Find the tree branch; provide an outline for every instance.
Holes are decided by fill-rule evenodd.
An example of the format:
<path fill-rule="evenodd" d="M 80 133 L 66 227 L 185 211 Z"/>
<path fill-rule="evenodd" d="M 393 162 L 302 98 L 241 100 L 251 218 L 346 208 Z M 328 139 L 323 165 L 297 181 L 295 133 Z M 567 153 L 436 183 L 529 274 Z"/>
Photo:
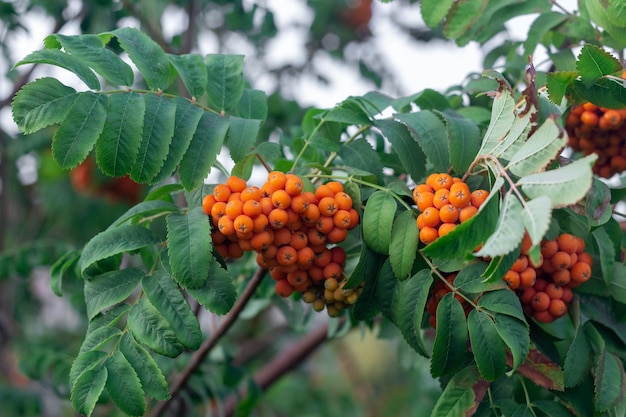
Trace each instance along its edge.
<path fill-rule="evenodd" d="M 255 272 L 240 298 L 237 301 L 231 310 L 226 316 L 219 327 L 215 331 L 200 347 L 192 356 L 187 365 L 172 385 L 170 391 L 171 399 L 158 403 L 154 408 L 151 414 L 152 417 L 158 417 L 162 415 L 176 398 L 180 392 L 186 385 L 190 377 L 196 369 L 198 369 L 208 354 L 236 321 L 262 281 L 266 271 L 265 269 L 259 268 Z"/>

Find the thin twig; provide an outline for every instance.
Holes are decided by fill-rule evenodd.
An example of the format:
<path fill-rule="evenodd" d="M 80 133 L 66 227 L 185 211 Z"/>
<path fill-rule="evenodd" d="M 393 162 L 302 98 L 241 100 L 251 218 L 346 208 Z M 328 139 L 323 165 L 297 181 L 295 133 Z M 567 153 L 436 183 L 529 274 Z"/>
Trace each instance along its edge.
<path fill-rule="evenodd" d="M 208 338 L 192 356 L 184 370 L 180 374 L 173 384 L 170 390 L 170 399 L 166 401 L 158 403 L 154 408 L 151 414 L 152 417 L 157 417 L 162 415 L 176 398 L 180 392 L 186 385 L 193 372 L 198 369 L 208 354 L 217 344 L 230 328 L 234 324 L 262 281 L 266 271 L 265 269 L 259 268 L 253 275 L 250 281 L 241 296 L 213 334 Z"/>

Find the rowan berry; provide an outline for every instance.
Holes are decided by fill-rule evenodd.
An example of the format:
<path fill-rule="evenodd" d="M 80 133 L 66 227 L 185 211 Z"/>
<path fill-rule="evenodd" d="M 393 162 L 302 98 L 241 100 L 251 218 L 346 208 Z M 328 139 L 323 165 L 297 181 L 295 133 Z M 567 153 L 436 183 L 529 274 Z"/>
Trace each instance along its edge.
<path fill-rule="evenodd" d="M 233 235 L 235 234 L 235 229 L 233 220 L 227 216 L 223 216 L 218 220 L 217 227 L 218 229 L 222 234 L 226 236 Z"/>
<path fill-rule="evenodd" d="M 568 309 L 567 305 L 565 303 L 562 299 L 552 299 L 550 302 L 548 309 L 551 315 L 557 318 L 561 317 L 567 313 Z"/>
<path fill-rule="evenodd" d="M 287 274 L 287 280 L 292 286 L 297 287 L 304 284 L 308 284 L 309 280 L 309 278 L 307 272 L 303 270 L 299 269 L 296 270 Z"/>
<path fill-rule="evenodd" d="M 350 195 L 342 191 L 341 192 L 337 192 L 334 196 L 334 198 L 336 202 L 339 209 L 343 210 L 347 210 L 351 209 L 353 205 L 353 201 Z"/>
<path fill-rule="evenodd" d="M 344 241 L 347 236 L 347 229 L 343 228 L 340 228 L 335 226 L 327 234 L 327 241 L 330 243 L 339 243 L 343 241 Z"/>
<path fill-rule="evenodd" d="M 526 256 L 520 256 L 513 264 L 510 269 L 511 269 L 519 273 L 520 273 L 525 270 L 528 266 L 528 257 Z"/>
<path fill-rule="evenodd" d="M 561 299 L 563 295 L 563 288 L 559 285 L 553 282 L 548 284 L 545 289 L 545 293 L 552 299 Z"/>
<path fill-rule="evenodd" d="M 446 235 L 456 228 L 456 224 L 454 223 L 442 223 L 438 228 L 437 230 L 439 238 Z"/>
<path fill-rule="evenodd" d="M 309 277 L 315 282 L 319 282 L 325 279 L 323 275 L 323 268 L 316 265 L 312 265 L 308 270 Z"/>
<path fill-rule="evenodd" d="M 446 223 L 456 223 L 459 218 L 459 214 L 460 210 L 456 207 L 451 204 L 446 204 L 439 209 L 439 215 L 441 222 Z"/>
<path fill-rule="evenodd" d="M 571 254 L 576 252 L 578 248 L 578 239 L 573 235 L 568 233 L 564 233 L 559 235 L 557 239 L 559 250 L 567 252 Z"/>
<path fill-rule="evenodd" d="M 330 187 L 326 185 L 322 184 L 323 185 L 318 186 L 315 191 L 315 197 L 319 200 L 320 200 L 325 197 L 334 197 L 335 193 L 333 189 Z"/>
<path fill-rule="evenodd" d="M 231 190 L 227 185 L 223 184 L 219 184 L 214 187 L 213 192 L 216 201 L 221 202 L 227 202 L 227 201 L 230 196 L 232 191 Z"/>
<path fill-rule="evenodd" d="M 231 176 L 227 179 L 226 184 L 230 189 L 233 193 L 235 193 L 243 191 L 246 187 L 247 186 L 246 181 L 238 177 L 234 176 Z"/>
<path fill-rule="evenodd" d="M 255 200 L 249 200 L 244 203 L 243 202 L 242 210 L 243 214 L 244 214 L 254 219 L 260 215 L 262 214 L 263 210 L 260 202 Z"/>
<path fill-rule="evenodd" d="M 292 285 L 286 280 L 288 279 L 283 279 L 281 280 L 276 282 L 275 287 L 275 292 L 280 296 L 286 298 L 290 296 L 294 291 L 294 289 Z"/>
<path fill-rule="evenodd" d="M 268 230 L 258 233 L 254 233 L 250 240 L 250 244 L 255 250 L 260 251 L 269 246 L 272 242 L 272 236 Z"/>
<path fill-rule="evenodd" d="M 320 217 L 315 224 L 315 228 L 319 231 L 326 234 L 330 232 L 335 227 L 334 222 L 332 217 L 320 216 Z"/>
<path fill-rule="evenodd" d="M 590 266 L 592 266 L 592 258 L 590 254 L 586 252 L 582 252 L 578 254 L 578 262 L 583 262 L 589 265 Z"/>
<path fill-rule="evenodd" d="M 569 269 L 562 269 L 560 270 L 555 270 L 552 274 L 552 279 L 554 283 L 560 286 L 564 286 L 569 284 L 571 279 L 571 274 Z"/>
<path fill-rule="evenodd" d="M 288 221 L 288 213 L 284 210 L 279 208 L 275 208 L 269 213 L 268 218 L 270 226 L 275 229 L 279 229 L 285 227 Z"/>
<path fill-rule="evenodd" d="M 214 196 L 212 195 L 214 194 L 208 194 L 203 198 L 202 203 L 202 207 L 204 212 L 207 216 L 211 214 L 211 210 L 216 201 Z"/>
<path fill-rule="evenodd" d="M 418 195 L 416 203 L 418 208 L 422 212 L 428 208 L 433 206 L 434 198 L 434 193 L 430 192 L 423 192 Z"/>
<path fill-rule="evenodd" d="M 544 259 L 548 259 L 552 257 L 559 249 L 559 246 L 557 241 L 553 240 L 543 240 L 540 245 L 540 249 L 541 253 L 544 258 Z"/>
<path fill-rule="evenodd" d="M 350 216 L 350 224 L 348 225 L 348 229 L 352 229 L 358 225 L 359 219 L 359 214 L 357 210 L 353 208 L 348 209 Z"/>
<path fill-rule="evenodd" d="M 559 250 L 550 258 L 550 262 L 556 270 L 562 269 L 569 268 L 571 260 L 570 254 L 567 252 Z"/>
<path fill-rule="evenodd" d="M 310 245 L 321 245 L 326 243 L 326 234 L 321 232 L 314 228 L 310 228 L 307 232 L 307 237 Z"/>
<path fill-rule="evenodd" d="M 309 204 L 307 208 L 300 214 L 300 216 L 305 223 L 309 225 L 315 224 L 320 217 L 321 215 L 318 206 L 315 204 Z"/>
<path fill-rule="evenodd" d="M 318 252 L 315 253 L 314 265 L 318 266 L 323 268 L 331 262 L 332 258 L 330 250 L 326 248 L 325 247 L 322 251 Z"/>
<path fill-rule="evenodd" d="M 311 247 L 306 246 L 297 251 L 297 265 L 303 269 L 308 269 L 312 267 L 315 257 L 315 253 Z"/>
<path fill-rule="evenodd" d="M 533 315 L 534 319 L 540 322 L 545 323 L 550 323 L 554 321 L 554 317 L 547 309 L 545 310 L 539 311 L 535 311 Z"/>
<path fill-rule="evenodd" d="M 529 250 L 532 246 L 532 241 L 528 233 L 526 232 L 525 231 L 521 244 L 521 254 L 524 255 L 528 255 Z"/>
<path fill-rule="evenodd" d="M 338 288 L 339 288 L 339 282 L 337 278 L 335 277 L 327 277 L 325 281 L 324 282 L 324 288 L 333 292 Z"/>
<path fill-rule="evenodd" d="M 537 291 L 534 287 L 528 287 L 523 289 L 520 296 L 519 297 L 520 301 L 525 304 L 530 304 L 533 298 Z"/>
<path fill-rule="evenodd" d="M 598 115 L 593 111 L 585 111 L 581 114 L 580 119 L 583 124 L 584 124 L 592 127 L 598 125 L 599 119 Z"/>
<path fill-rule="evenodd" d="M 294 265 L 297 260 L 297 252 L 292 246 L 284 245 L 286 246 L 279 247 L 276 256 L 277 262 L 278 260 L 279 265 L 286 266 Z"/>
<path fill-rule="evenodd" d="M 430 227 L 426 226 L 421 229 L 420 230 L 419 234 L 419 238 L 422 243 L 427 244 L 431 243 L 437 239 L 439 237 L 437 229 Z"/>
<path fill-rule="evenodd" d="M 468 205 L 460 210 L 459 215 L 459 221 L 462 223 L 468 220 L 474 216 L 478 212 L 478 208 L 472 205 Z"/>
<path fill-rule="evenodd" d="M 584 262 L 580 261 L 573 265 L 570 271 L 571 275 L 571 280 L 574 282 L 579 284 L 588 281 L 591 277 L 591 269 L 590 265 Z"/>
<path fill-rule="evenodd" d="M 222 217 L 226 215 L 225 210 L 226 206 L 226 202 L 217 201 L 213 206 L 211 210 L 211 216 L 216 225 L 217 225 L 217 221 Z"/>
<path fill-rule="evenodd" d="M 479 208 L 486 200 L 489 195 L 488 191 L 481 189 L 480 189 L 473 191 L 470 195 L 470 203 L 475 207 Z"/>
<path fill-rule="evenodd" d="M 343 269 L 341 265 L 337 263 L 331 262 L 330 261 L 323 269 L 323 274 L 324 276 L 327 280 L 333 278 L 338 281 L 343 277 Z"/>
<path fill-rule="evenodd" d="M 290 206 L 291 210 L 292 210 L 297 213 L 302 213 L 308 208 L 309 204 L 309 200 L 308 196 L 304 194 L 302 194 L 292 197 Z"/>
<path fill-rule="evenodd" d="M 238 259 L 236 258 L 241 258 L 243 255 L 243 250 L 236 242 L 232 242 L 228 244 L 227 250 L 227 254 L 229 258 Z"/>
<path fill-rule="evenodd" d="M 437 227 L 441 222 L 439 215 L 439 210 L 434 207 L 428 207 L 427 209 L 422 212 L 424 223 L 425 226 L 430 227 Z"/>
<path fill-rule="evenodd" d="M 290 196 L 294 196 L 298 195 L 302 193 L 304 187 L 302 179 L 297 176 L 293 174 L 286 174 L 285 190 Z"/>
<path fill-rule="evenodd" d="M 435 191 L 436 191 L 443 188 L 451 189 L 450 188 L 453 183 L 453 179 L 449 174 L 445 173 L 439 173 L 441 174 L 437 174 L 434 180 L 433 184 L 428 184 L 432 186 Z"/>
<path fill-rule="evenodd" d="M 536 280 L 536 271 L 533 267 L 529 266 L 523 271 L 519 273 L 520 277 L 520 287 L 527 288 L 527 287 L 531 287 L 535 284 Z"/>
<path fill-rule="evenodd" d="M 545 292 L 541 291 L 537 291 L 532 300 L 531 301 L 531 305 L 536 311 L 540 311 L 547 310 L 550 304 L 550 297 Z"/>
<path fill-rule="evenodd" d="M 509 270 L 505 275 L 503 278 L 504 281 L 511 290 L 516 290 L 520 285 L 520 274 L 517 272 L 513 270 Z"/>
<path fill-rule="evenodd" d="M 232 220 L 236 219 L 235 218 L 243 213 L 243 207 L 244 203 L 241 200 L 235 199 L 228 202 L 225 207 L 225 214 Z"/>
<path fill-rule="evenodd" d="M 285 185 L 286 181 L 286 174 L 282 172 L 278 171 L 273 171 L 269 173 L 268 174 L 267 181 L 266 183 L 273 188 L 274 192 L 276 190 L 283 189 Z"/>
<path fill-rule="evenodd" d="M 326 183 L 325 184 L 325 185 L 332 189 L 335 194 L 344 191 L 344 188 L 342 183 L 337 181 L 330 181 Z"/>
<path fill-rule="evenodd" d="M 332 197 L 324 197 L 319 200 L 318 206 L 321 216 L 332 216 L 338 211 L 338 206 L 336 200 Z"/>
<path fill-rule="evenodd" d="M 253 186 L 249 186 L 244 189 L 241 193 L 240 199 L 244 202 L 248 201 L 249 200 L 253 200 L 260 201 L 263 196 L 261 190 L 257 187 Z"/>
<path fill-rule="evenodd" d="M 307 246 L 308 244 L 308 238 L 306 234 L 302 231 L 296 231 L 292 233 L 291 232 L 291 236 L 290 240 L 289 245 L 293 247 L 297 250 L 299 250 Z"/>
<path fill-rule="evenodd" d="M 289 208 L 291 203 L 291 197 L 286 191 L 281 189 L 274 192 L 271 197 L 271 200 L 275 208 L 279 208 L 285 210 Z"/>
<path fill-rule="evenodd" d="M 436 191 L 433 198 L 432 204 L 435 208 L 440 209 L 445 205 L 449 204 L 450 202 L 449 198 L 450 192 L 451 191 L 445 188 L 443 188 Z"/>
<path fill-rule="evenodd" d="M 341 228 L 346 229 L 350 226 L 351 222 L 352 221 L 350 212 L 347 210 L 340 209 L 334 214 L 333 219 L 335 226 Z"/>
<path fill-rule="evenodd" d="M 451 204 L 458 208 L 462 208 L 467 206 L 470 202 L 471 198 L 469 187 L 463 182 L 458 182 L 451 185 L 450 190 L 449 196 L 449 200 Z"/>
<path fill-rule="evenodd" d="M 570 303 L 573 299 L 573 291 L 568 287 L 563 287 L 563 294 L 561 299 L 567 304 L 568 303 Z"/>

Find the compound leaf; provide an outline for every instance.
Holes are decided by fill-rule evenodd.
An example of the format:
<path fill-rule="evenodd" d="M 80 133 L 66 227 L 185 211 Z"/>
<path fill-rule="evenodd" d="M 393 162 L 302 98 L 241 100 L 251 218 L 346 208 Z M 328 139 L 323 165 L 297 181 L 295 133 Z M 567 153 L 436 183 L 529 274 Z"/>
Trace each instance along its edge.
<path fill-rule="evenodd" d="M 126 269 L 111 271 L 97 276 L 85 282 L 84 289 L 85 299 L 88 318 L 91 320 L 101 311 L 123 301 L 130 296 L 141 280 L 144 275 L 143 269 L 135 268 L 126 268 Z"/>
<path fill-rule="evenodd" d="M 206 89 L 210 107 L 222 114 L 234 108 L 242 96 L 244 84 L 243 73 L 243 55 L 235 55 L 208 54 L 205 59 L 205 64 L 208 70 L 208 81 Z"/>
<path fill-rule="evenodd" d="M 165 400 L 170 398 L 167 381 L 161 370 L 149 352 L 138 343 L 128 331 L 122 336 L 119 349 L 128 360 L 134 368 L 141 383 L 142 387 L 147 395 L 157 400 Z"/>
<path fill-rule="evenodd" d="M 249 153 L 253 151 L 261 126 L 262 120 L 248 119 L 232 116 L 229 119 L 230 126 L 228 134 L 228 146 L 231 157 L 235 163 L 242 161 Z"/>
<path fill-rule="evenodd" d="M 183 54 L 181 55 L 167 54 L 167 57 L 178 73 L 191 97 L 199 98 L 204 93 L 208 80 L 207 68 L 201 56 L 197 54 Z"/>
<path fill-rule="evenodd" d="M 17 63 L 15 67 L 26 64 L 47 64 L 54 65 L 74 73 L 92 90 L 100 90 L 100 82 L 89 66 L 80 58 L 61 51 L 57 49 L 44 49 L 32 53 Z"/>
<path fill-rule="evenodd" d="M 562 148 L 566 145 L 567 137 L 562 129 L 558 126 L 553 118 L 548 118 L 519 149 L 512 157 L 508 165 L 508 169 L 515 175 L 520 177 L 541 171 L 552 161 Z"/>
<path fill-rule="evenodd" d="M 126 358 L 120 351 L 115 351 L 105 363 L 109 376 L 106 382 L 106 388 L 112 399 L 119 409 L 130 416 L 143 416 L 146 410 L 146 404 L 145 395 L 138 376 L 135 370 Z"/>
<path fill-rule="evenodd" d="M 406 125 L 428 159 L 433 165 L 434 170 L 440 172 L 445 172 L 449 168 L 450 162 L 450 153 L 448 139 L 446 132 L 446 127 L 441 119 L 432 111 L 427 110 L 411 113 L 397 114 L 393 117 Z"/>
<path fill-rule="evenodd" d="M 162 355 L 170 357 L 177 357 L 183 350 L 183 346 L 178 340 L 174 331 L 169 323 L 149 301 L 146 297 L 142 297 L 131 309 L 128 315 L 128 326 L 135 339 L 154 351 Z"/>
<path fill-rule="evenodd" d="M 73 385 L 70 400 L 74 408 L 78 413 L 90 416 L 94 409 L 99 398 L 104 390 L 108 376 L 107 367 L 102 367 L 97 370 L 90 370 L 85 372 L 77 379 Z"/>

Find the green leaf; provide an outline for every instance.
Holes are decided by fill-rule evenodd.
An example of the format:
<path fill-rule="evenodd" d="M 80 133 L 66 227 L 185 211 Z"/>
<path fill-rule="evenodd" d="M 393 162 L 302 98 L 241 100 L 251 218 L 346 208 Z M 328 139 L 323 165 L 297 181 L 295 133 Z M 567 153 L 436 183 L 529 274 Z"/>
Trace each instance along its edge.
<path fill-rule="evenodd" d="M 444 389 L 436 403 L 430 417 L 449 417 L 468 416 L 473 415 L 488 387 L 485 381 L 481 379 L 479 374 L 475 366 L 470 366 L 465 368 L 453 376 Z"/>
<path fill-rule="evenodd" d="M 517 184 L 529 198 L 533 199 L 540 196 L 546 196 L 550 198 L 553 207 L 556 208 L 573 204 L 583 198 L 591 186 L 593 174 L 591 169 L 597 157 L 596 153 L 587 156 L 556 169 L 523 177 L 519 180 Z"/>
<path fill-rule="evenodd" d="M 127 223 L 135 224 L 140 219 L 158 214 L 174 212 L 179 211 L 179 208 L 171 202 L 162 200 L 148 200 L 139 203 L 128 210 L 113 223 L 109 227 L 109 229 L 118 227 Z"/>
<path fill-rule="evenodd" d="M 378 119 L 375 124 L 389 141 L 396 152 L 400 161 L 408 174 L 413 178 L 421 178 L 425 175 L 426 169 L 426 165 L 425 156 L 408 130 L 403 124 L 387 119 Z"/>
<path fill-rule="evenodd" d="M 386 258 L 386 259 L 378 269 L 377 267 L 377 275 L 375 288 L 373 292 L 375 300 L 372 304 L 376 304 L 381 313 L 386 317 L 393 319 L 393 297 L 398 280 L 392 269 L 392 266 L 390 262 L 390 258 Z"/>
<path fill-rule="evenodd" d="M 484 292 L 507 288 L 503 282 L 488 283 L 481 279 L 487 268 L 487 263 L 478 261 L 480 262 L 474 262 L 461 269 L 454 280 L 454 284 L 457 289 L 464 294 L 479 294 Z"/>
<path fill-rule="evenodd" d="M 199 302 L 203 306 L 214 314 L 223 315 L 229 312 L 233 305 L 237 296 L 237 292 L 232 279 L 229 273 L 219 265 L 217 261 L 212 260 L 208 270 L 208 277 L 203 287 L 196 289 L 187 289 L 187 292 Z"/>
<path fill-rule="evenodd" d="M 547 232 L 551 222 L 552 207 L 550 199 L 546 196 L 541 196 L 525 202 L 522 213 L 522 222 L 531 239 L 533 246 L 539 245 L 546 232 Z"/>
<path fill-rule="evenodd" d="M 144 276 L 143 270 L 133 267 L 109 272 L 97 276 L 85 282 L 84 289 L 85 299 L 88 318 L 91 320 L 101 311 L 123 301 L 129 297 Z"/>
<path fill-rule="evenodd" d="M 352 167 L 370 172 L 376 175 L 377 179 L 381 182 L 383 167 L 378 155 L 374 150 L 369 142 L 365 139 L 358 139 L 347 145 L 342 145 L 339 152 L 341 158 L 347 166 Z"/>
<path fill-rule="evenodd" d="M 109 97 L 109 105 L 106 122 L 102 133 L 98 139 L 96 146 L 96 160 L 100 169 L 108 175 L 118 177 L 127 174 L 130 170 L 136 159 L 142 136 L 145 107 L 145 102 L 142 96 L 134 92 L 119 94 L 114 94 Z"/>
<path fill-rule="evenodd" d="M 472 120 L 456 117 L 452 117 L 446 114 L 444 114 L 449 144 L 450 162 L 454 171 L 458 173 L 465 173 L 477 155 L 481 145 L 480 129 Z"/>
<path fill-rule="evenodd" d="M 204 112 L 199 122 L 190 144 L 183 158 L 180 162 L 179 171 L 180 179 L 185 189 L 190 190 L 200 186 L 210 171 L 223 144 L 229 125 L 228 120 L 210 112 Z"/>
<path fill-rule="evenodd" d="M 363 285 L 362 290 L 353 309 L 354 318 L 358 320 L 370 320 L 379 313 L 380 309 L 378 302 L 378 297 L 380 293 L 378 289 L 379 272 L 385 264 L 388 258 L 373 251 L 365 245 L 361 245 L 361 252 L 358 263 L 344 287 L 352 289 L 357 287 L 362 281 Z M 393 320 L 393 314 L 391 313 L 388 318 Z"/>
<path fill-rule="evenodd" d="M 568 89 L 579 75 L 576 71 L 559 71 L 557 72 L 551 72 L 547 74 L 546 83 L 550 100 L 556 104 L 560 104 Z"/>
<path fill-rule="evenodd" d="M 68 269 L 75 267 L 80 256 L 80 252 L 76 250 L 65 253 L 61 258 L 52 264 L 50 271 L 50 286 L 54 294 L 60 297 L 62 296 L 62 282 Z"/>
<path fill-rule="evenodd" d="M 544 170 L 550 161 L 554 160 L 561 150 L 567 143 L 567 136 L 563 130 L 557 125 L 554 118 L 549 118 L 536 130 L 511 158 L 507 168 L 515 175 L 520 177 Z"/>
<path fill-rule="evenodd" d="M 82 273 L 91 265 L 96 262 L 124 252 L 136 250 L 153 244 L 160 243 L 159 238 L 143 226 L 126 225 L 113 229 L 109 229 L 100 233 L 91 239 L 85 246 L 79 261 L 79 265 Z"/>
<path fill-rule="evenodd" d="M 268 108 L 267 97 L 264 91 L 251 89 L 244 89 L 241 97 L 235 109 L 235 114 L 241 118 L 250 119 L 255 119 L 263 121 L 267 119 L 268 113 Z"/>
<path fill-rule="evenodd" d="M 77 379 L 73 385 L 70 400 L 74 408 L 78 413 L 83 414 L 89 417 L 95 408 L 97 402 L 104 390 L 108 376 L 107 367 L 103 367 L 97 370 L 90 370 L 85 372 Z"/>
<path fill-rule="evenodd" d="M 143 289 L 150 301 L 170 324 L 176 334 L 179 341 L 186 347 L 193 350 L 197 350 L 202 342 L 202 334 L 198 320 L 176 284 L 170 276 L 164 270 L 157 270 L 150 276 L 143 277 L 142 285 Z"/>
<path fill-rule="evenodd" d="M 171 80 L 171 65 L 165 53 L 160 46 L 144 33 L 134 28 L 128 27 L 123 27 L 111 32 L 117 38 L 120 45 L 128 55 L 146 81 L 147 86 L 152 90 L 156 91 L 160 90 L 164 92 L 170 84 Z"/>
<path fill-rule="evenodd" d="M 389 251 L 391 265 L 396 276 L 401 279 L 408 277 L 411 271 L 417 252 L 419 232 L 416 225 L 415 216 L 412 211 L 404 211 L 396 217 L 393 223 Z"/>
<path fill-rule="evenodd" d="M 456 39 L 472 28 L 473 24 L 477 21 L 488 4 L 488 0 L 461 0 L 454 3 L 454 4 L 448 13 L 444 25 L 444 33 L 447 38 L 452 39 Z"/>
<path fill-rule="evenodd" d="M 168 389 L 168 384 L 165 377 L 152 356 L 136 341 L 130 333 L 126 332 L 122 337 L 119 349 L 122 354 L 126 357 L 135 370 L 145 392 L 149 396 L 157 400 L 165 400 L 171 398 Z"/>
<path fill-rule="evenodd" d="M 210 224 L 206 215 L 200 206 L 190 210 L 187 215 L 176 213 L 169 214 L 166 219 L 167 226 L 168 250 L 173 275 L 179 284 L 185 288 L 200 288 L 204 285 L 207 278 L 211 257 Z"/>
<path fill-rule="evenodd" d="M 109 82 L 114 85 L 132 86 L 134 81 L 134 74 L 132 68 L 127 64 L 116 54 L 112 50 L 105 48 L 101 38 L 98 35 L 86 34 L 70 36 L 59 34 L 54 34 L 49 37 L 54 37 L 62 46 L 64 50 L 73 56 L 80 59 L 87 64 Z"/>
<path fill-rule="evenodd" d="M 208 54 L 205 59 L 205 64 L 208 70 L 208 82 L 206 90 L 208 94 L 208 99 L 210 107 L 219 112 L 224 113 L 234 108 L 242 96 L 244 84 L 243 73 L 243 55 L 230 55 Z"/>
<path fill-rule="evenodd" d="M 551 400 L 536 400 L 531 403 L 531 406 L 539 409 L 543 412 L 548 416 L 553 417 L 571 417 L 572 413 L 563 405 L 558 402 Z"/>
<path fill-rule="evenodd" d="M 229 119 L 230 127 L 228 137 L 228 146 L 231 157 L 235 163 L 242 161 L 249 153 L 253 151 L 262 122 L 261 120 L 247 119 L 231 116 Z"/>
<path fill-rule="evenodd" d="M 73 168 L 85 159 L 93 147 L 102 131 L 106 120 L 106 96 L 90 92 L 83 92 L 78 94 L 76 99 L 53 136 L 52 145 L 52 154 L 59 165 L 65 169 Z"/>
<path fill-rule="evenodd" d="M 614 275 L 615 267 L 615 257 L 616 251 L 607 232 L 604 228 L 597 228 L 592 233 L 595 243 L 598 248 L 598 252 L 600 257 L 600 264 L 604 281 L 607 283 L 611 282 Z"/>
<path fill-rule="evenodd" d="M 511 316 L 520 320 L 525 321 L 523 311 L 518 296 L 512 291 L 508 289 L 503 289 L 486 293 L 478 299 L 478 305 L 485 309 L 495 313 L 500 313 L 506 315 Z"/>
<path fill-rule="evenodd" d="M 477 155 L 492 154 L 493 150 L 498 148 L 511 129 L 516 118 L 515 113 L 515 102 L 510 91 L 501 82 L 492 105 L 491 117 L 489 125 L 483 138 L 482 145 Z"/>
<path fill-rule="evenodd" d="M 476 254 L 476 256 L 483 257 L 494 257 L 507 254 L 515 249 L 520 243 L 524 234 L 524 225 L 519 220 L 522 214 L 522 206 L 518 198 L 512 192 L 508 192 L 505 196 L 500 210 L 500 214 L 496 226 L 495 230 Z"/>
<path fill-rule="evenodd" d="M 624 381 L 622 380 L 623 368 L 622 362 L 613 354 L 603 349 L 600 354 L 596 363 L 594 375 L 595 397 L 595 409 L 601 412 L 606 411 L 617 403 L 623 395 L 623 385 Z"/>
<path fill-rule="evenodd" d="M 137 152 L 137 156 L 129 174 L 135 182 L 142 183 L 150 183 L 155 176 L 159 173 L 167 156 L 174 132 L 175 123 L 176 107 L 175 103 L 169 98 L 162 95 L 152 94 L 144 94 L 145 104 L 144 124 L 143 126 L 141 142 Z"/>
<path fill-rule="evenodd" d="M 450 293 L 441 299 L 436 312 L 436 318 L 437 326 L 430 366 L 431 375 L 435 378 L 445 375 L 457 370 L 463 364 L 467 345 L 468 332 L 464 310 L 460 302 Z"/>
<path fill-rule="evenodd" d="M 494 321 L 488 315 L 477 310 L 472 310 L 468 317 L 468 327 L 472 349 L 480 373 L 482 377 L 489 381 L 494 381 L 504 374 L 506 366 L 506 359 L 505 346 L 496 329 Z"/>
<path fill-rule="evenodd" d="M 579 327 L 577 330 L 565 356 L 564 365 L 564 381 L 565 387 L 570 388 L 575 386 L 581 383 L 591 370 L 592 365 L 593 353 L 584 331 Z"/>
<path fill-rule="evenodd" d="M 208 76 L 207 69 L 201 56 L 197 54 L 183 54 L 181 55 L 167 54 L 168 59 L 180 76 L 185 86 L 191 97 L 196 98 L 200 97 L 204 93 L 208 80 Z"/>
<path fill-rule="evenodd" d="M 439 92 L 432 89 L 427 88 L 417 93 L 396 99 L 391 102 L 392 107 L 399 112 L 405 112 L 410 110 L 412 103 L 417 105 L 422 110 L 435 110 L 444 111 L 452 106 L 446 97 Z"/>
<path fill-rule="evenodd" d="M 128 326 L 135 339 L 154 351 L 162 355 L 170 357 L 177 357 L 183 350 L 183 346 L 178 340 L 174 331 L 169 323 L 148 300 L 143 296 L 131 309 L 128 316 Z"/>
<path fill-rule="evenodd" d="M 513 369 L 517 369 L 524 361 L 529 351 L 530 345 L 530 339 L 528 327 L 524 319 L 520 320 L 505 314 L 497 314 L 495 316 L 495 327 L 498 334 L 509 348 L 513 358 Z"/>
<path fill-rule="evenodd" d="M 373 250 L 382 254 L 388 254 L 391 240 L 392 229 L 395 213 L 397 209 L 397 204 L 393 196 L 388 192 L 380 190 L 373 193 L 367 201 L 362 219 L 363 237 L 366 244 Z"/>
<path fill-rule="evenodd" d="M 96 76 L 83 59 L 79 58 L 56 49 L 44 49 L 32 53 L 17 63 L 15 67 L 27 64 L 45 64 L 54 65 L 74 73 L 92 90 L 100 90 L 100 82 Z"/>
<path fill-rule="evenodd" d="M 403 336 L 407 342 L 416 352 L 425 357 L 429 356 L 423 341 L 421 334 L 421 324 L 428 295 L 430 286 L 433 280 L 430 270 L 421 270 L 409 279 L 399 281 L 394 291 L 392 304 L 393 310 L 393 321 L 400 330 Z"/>
<path fill-rule="evenodd" d="M 617 59 L 600 47 L 587 43 L 582 48 L 578 56 L 576 66 L 584 86 L 589 87 L 605 75 L 613 74 L 623 70 L 622 65 Z"/>
<path fill-rule="evenodd" d="M 181 97 L 174 98 L 176 109 L 174 128 L 174 132 L 167 155 L 160 172 L 153 178 L 152 182 L 157 183 L 161 182 L 173 174 L 178 164 L 180 163 L 189 147 L 200 120 L 203 116 L 203 112 L 202 108 L 188 100 Z"/>
<path fill-rule="evenodd" d="M 89 331 L 86 336 L 80 348 L 79 353 L 80 354 L 87 351 L 107 350 L 103 348 L 110 342 L 115 339 L 119 339 L 122 335 L 121 330 L 115 327 L 102 326 Z"/>
<path fill-rule="evenodd" d="M 434 170 L 438 172 L 445 172 L 449 169 L 450 163 L 450 154 L 446 127 L 443 122 L 436 114 L 428 110 L 413 113 L 403 114 L 395 114 L 394 118 L 405 124 L 417 142 L 428 159 L 433 165 Z"/>
<path fill-rule="evenodd" d="M 84 373 L 94 369 L 98 366 L 108 357 L 108 353 L 103 351 L 87 351 L 80 354 L 73 361 L 70 371 L 70 384 L 73 386 L 76 382 Z"/>
<path fill-rule="evenodd" d="M 130 416 L 142 416 L 146 411 L 146 404 L 145 395 L 136 372 L 126 358 L 120 351 L 115 351 L 109 358 L 106 363 L 106 367 L 109 377 L 106 382 L 106 388 L 113 401 L 121 411 Z"/>
<path fill-rule="evenodd" d="M 528 31 L 528 35 L 524 43 L 524 56 L 532 56 L 534 53 L 537 46 L 541 41 L 544 36 L 568 19 L 567 15 L 554 11 L 552 12 L 539 14 L 537 18 L 532 23 Z"/>
<path fill-rule="evenodd" d="M 446 16 L 453 5 L 455 0 L 446 0 L 442 1 L 432 0 L 422 0 L 421 5 L 421 14 L 424 21 L 428 27 L 433 28 L 439 25 Z"/>
<path fill-rule="evenodd" d="M 42 129 L 50 125 L 60 123 L 66 116 L 77 97 L 76 90 L 65 85 L 53 78 L 45 77 L 30 82 L 23 86 L 17 93 L 13 99 L 11 106 L 12 115 L 15 122 L 23 133 L 29 134 Z"/>

